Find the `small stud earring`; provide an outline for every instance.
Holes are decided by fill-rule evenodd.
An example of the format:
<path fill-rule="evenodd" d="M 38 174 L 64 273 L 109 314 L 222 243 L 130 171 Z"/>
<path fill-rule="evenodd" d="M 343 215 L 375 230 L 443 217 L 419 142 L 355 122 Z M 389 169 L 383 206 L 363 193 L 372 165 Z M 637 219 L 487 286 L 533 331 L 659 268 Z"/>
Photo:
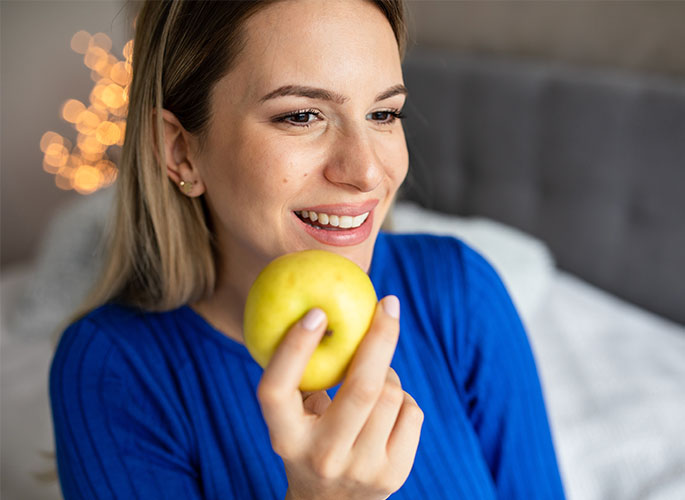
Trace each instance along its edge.
<path fill-rule="evenodd" d="M 191 192 L 193 188 L 193 182 L 187 182 L 183 180 L 181 180 L 179 184 L 179 186 L 185 195 L 189 195 Z"/>

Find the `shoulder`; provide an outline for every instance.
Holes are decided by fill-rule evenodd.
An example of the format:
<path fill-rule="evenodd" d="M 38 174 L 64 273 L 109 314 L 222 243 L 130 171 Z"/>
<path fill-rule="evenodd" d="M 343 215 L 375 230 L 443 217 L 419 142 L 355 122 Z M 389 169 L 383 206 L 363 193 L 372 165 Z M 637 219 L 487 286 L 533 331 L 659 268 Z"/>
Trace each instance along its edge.
<path fill-rule="evenodd" d="M 431 327 L 444 336 L 459 338 L 463 341 L 473 342 L 473 336 L 483 331 L 482 324 L 489 324 L 488 329 L 496 330 L 500 327 L 491 323 L 495 322 L 517 325 L 520 321 L 509 294 L 495 269 L 479 252 L 455 237 L 424 234 L 389 234 L 381 233 L 370 276 L 379 294 L 384 295 L 392 293 L 398 295 L 401 301 L 411 303 L 411 310 L 426 320 L 430 319 Z"/>
<path fill-rule="evenodd" d="M 60 381 L 67 382 L 70 377 L 83 377 L 123 376 L 136 372 L 149 371 L 151 367 L 162 368 L 164 364 L 150 362 L 160 359 L 168 358 L 167 338 L 174 336 L 174 330 L 167 321 L 165 326 L 164 316 L 172 313 L 155 313 L 115 304 L 106 304 L 88 313 L 68 326 L 62 334 L 53 357 L 50 374 L 51 384 Z"/>
<path fill-rule="evenodd" d="M 86 314 L 69 325 L 62 334 L 53 357 L 51 371 L 51 380 L 58 378 L 64 378 L 71 374 L 75 374 L 77 366 L 79 375 L 93 370 L 102 371 L 108 364 L 114 353 L 118 351 L 117 332 L 125 332 L 140 328 L 140 320 L 136 320 L 136 310 L 109 304 L 100 307 Z"/>
<path fill-rule="evenodd" d="M 175 324 L 173 311 L 166 313 L 147 312 L 118 305 L 108 304 L 92 311 L 68 326 L 62 335 L 52 360 L 49 375 L 49 390 L 54 413 L 59 415 L 59 421 L 63 424 L 72 420 L 68 408 L 81 408 L 101 416 L 106 414 L 110 415 L 142 405 L 152 412 L 151 405 L 156 405 L 161 408 L 177 398 L 178 378 L 187 375 L 188 343 L 181 338 L 181 329 Z"/>
<path fill-rule="evenodd" d="M 64 471 L 74 468 L 82 471 L 84 454 L 108 463 L 107 467 L 121 467 L 123 457 L 148 460 L 153 452 L 158 465 L 168 459 L 178 460 L 175 453 L 182 453 L 183 461 L 190 462 L 194 449 L 180 382 L 188 373 L 175 355 L 174 341 L 164 338 L 165 313 L 150 313 L 116 305 L 106 305 L 92 311 L 70 325 L 63 333 L 51 364 L 49 379 L 49 391 L 58 462 Z"/>
<path fill-rule="evenodd" d="M 153 314 L 130 307 L 114 304 L 105 304 L 87 313 L 69 325 L 62 334 L 57 349 L 57 353 L 69 348 L 71 344 L 84 342 L 88 343 L 97 342 L 104 344 L 112 344 L 126 337 L 140 338 L 139 332 L 149 329 L 149 323 L 145 320 Z"/>
<path fill-rule="evenodd" d="M 118 389 L 123 387 L 128 376 L 127 363 L 114 331 L 114 307 L 104 306 L 89 313 L 70 324 L 62 334 L 52 360 L 49 376 L 49 389 L 54 421 L 56 428 L 71 425 L 76 415 L 86 412 L 90 415 L 91 410 L 99 406 L 103 397 L 113 397 L 122 391 Z M 126 322 L 122 314 L 122 322 Z"/>

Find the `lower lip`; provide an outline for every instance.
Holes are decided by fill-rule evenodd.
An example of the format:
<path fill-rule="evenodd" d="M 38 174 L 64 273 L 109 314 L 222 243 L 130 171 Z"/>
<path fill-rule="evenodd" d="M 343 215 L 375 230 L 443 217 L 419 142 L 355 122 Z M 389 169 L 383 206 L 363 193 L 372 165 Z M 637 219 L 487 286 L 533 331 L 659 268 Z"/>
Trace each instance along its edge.
<path fill-rule="evenodd" d="M 325 244 L 335 246 L 349 246 L 358 244 L 364 241 L 368 238 L 372 231 L 374 210 L 372 210 L 366 220 L 358 228 L 342 229 L 335 229 L 329 230 L 316 228 L 306 223 L 293 212 L 292 214 L 308 234 L 318 241 Z"/>

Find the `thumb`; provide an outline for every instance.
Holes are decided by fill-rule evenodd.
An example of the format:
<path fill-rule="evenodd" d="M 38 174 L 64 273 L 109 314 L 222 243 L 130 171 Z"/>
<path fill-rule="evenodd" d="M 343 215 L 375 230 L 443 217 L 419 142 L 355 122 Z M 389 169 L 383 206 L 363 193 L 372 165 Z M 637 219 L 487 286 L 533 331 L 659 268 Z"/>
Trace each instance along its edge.
<path fill-rule="evenodd" d="M 331 403 L 331 399 L 330 398 L 325 390 L 322 390 L 314 392 L 302 392 L 303 406 L 306 412 L 318 415 L 322 415 Z"/>

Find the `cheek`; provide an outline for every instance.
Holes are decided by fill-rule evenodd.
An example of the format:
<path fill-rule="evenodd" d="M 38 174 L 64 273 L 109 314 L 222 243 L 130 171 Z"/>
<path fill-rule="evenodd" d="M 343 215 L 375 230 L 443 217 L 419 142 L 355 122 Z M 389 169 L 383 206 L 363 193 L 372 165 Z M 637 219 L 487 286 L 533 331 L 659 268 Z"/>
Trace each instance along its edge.
<path fill-rule="evenodd" d="M 403 138 L 401 145 L 398 146 L 398 154 L 397 165 L 398 163 L 397 172 L 397 178 L 399 183 L 403 182 L 407 174 L 408 170 L 408 151 L 406 145 L 406 143 Z"/>
<path fill-rule="evenodd" d="M 286 200 L 302 187 L 302 183 L 307 181 L 314 167 L 313 155 L 305 149 L 295 147 L 291 144 L 284 144 L 276 140 L 260 143 L 258 147 L 252 150 L 250 155 L 241 161 L 243 173 L 248 190 L 253 194 L 274 202 L 282 202 Z"/>
<path fill-rule="evenodd" d="M 379 155 L 381 158 L 387 174 L 397 188 L 404 180 L 408 171 L 408 152 L 403 132 L 392 135 L 392 140 L 385 141 L 379 150 Z"/>
<path fill-rule="evenodd" d="M 285 204 L 289 198 L 302 188 L 302 183 L 309 180 L 318 156 L 306 148 L 294 148 L 291 142 L 281 140 L 277 137 L 254 134 L 245 134 L 236 141 L 226 142 L 222 148 L 218 149 L 207 166 L 207 192 L 211 199 L 227 206 L 233 202 L 257 208 Z"/>
<path fill-rule="evenodd" d="M 258 140 L 254 140 L 245 151 L 241 163 L 250 165 L 250 177 L 252 182 L 267 195 L 279 200 L 294 194 L 303 187 L 303 183 L 307 182 L 314 178 L 313 174 L 320 165 L 324 164 L 327 154 L 327 149 L 314 141 L 307 141 L 294 137 L 275 135 L 267 135 Z"/>

